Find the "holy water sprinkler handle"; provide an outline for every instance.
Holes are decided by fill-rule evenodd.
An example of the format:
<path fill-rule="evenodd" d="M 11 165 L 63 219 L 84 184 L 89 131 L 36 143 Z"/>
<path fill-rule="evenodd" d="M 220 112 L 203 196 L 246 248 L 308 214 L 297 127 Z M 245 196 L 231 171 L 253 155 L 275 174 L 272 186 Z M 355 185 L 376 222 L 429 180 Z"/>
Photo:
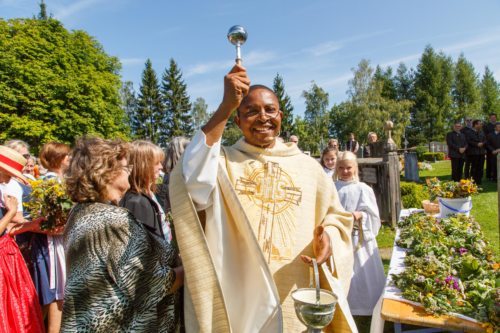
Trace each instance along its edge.
<path fill-rule="evenodd" d="M 248 35 L 246 31 L 242 26 L 236 25 L 232 27 L 231 27 L 228 32 L 227 37 L 230 43 L 236 46 L 236 63 L 240 65 L 241 65 L 242 61 L 241 54 L 241 45 L 242 45 L 246 42 Z"/>

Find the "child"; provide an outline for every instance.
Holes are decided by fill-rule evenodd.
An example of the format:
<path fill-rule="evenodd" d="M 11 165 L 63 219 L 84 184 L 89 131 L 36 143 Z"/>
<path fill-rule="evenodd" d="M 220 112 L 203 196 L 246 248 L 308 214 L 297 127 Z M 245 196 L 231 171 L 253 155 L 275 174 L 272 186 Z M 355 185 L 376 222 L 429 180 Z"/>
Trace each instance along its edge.
<path fill-rule="evenodd" d="M 324 171 L 326 172 L 329 177 L 333 177 L 335 172 L 335 166 L 337 158 L 337 150 L 336 148 L 331 146 L 327 146 L 323 151 L 321 156 L 320 163 L 323 167 Z"/>
<path fill-rule="evenodd" d="M 2 298 L 0 305 L 0 333 L 15 332 L 44 332 L 45 330 L 36 292 L 28 270 L 20 251 L 14 239 L 6 232 L 9 224 L 17 213 L 17 199 L 6 194 L 6 185 L 13 176 L 26 182 L 25 177 L 21 174 L 26 162 L 23 156 L 14 150 L 4 146 L 0 146 L 0 189 L 1 193 L 0 198 L 2 205 L 0 213 L 0 294 Z"/>
<path fill-rule="evenodd" d="M 381 225 L 377 203 L 373 190 L 367 185 L 359 180 L 357 158 L 352 152 L 346 151 L 339 154 L 336 167 L 335 182 L 340 201 L 344 209 L 352 213 L 355 219 L 352 236 L 354 255 L 354 271 L 348 296 L 348 302 L 353 315 L 371 316 L 374 308 L 385 286 L 385 276 L 382 262 L 378 250 L 376 238 Z"/>

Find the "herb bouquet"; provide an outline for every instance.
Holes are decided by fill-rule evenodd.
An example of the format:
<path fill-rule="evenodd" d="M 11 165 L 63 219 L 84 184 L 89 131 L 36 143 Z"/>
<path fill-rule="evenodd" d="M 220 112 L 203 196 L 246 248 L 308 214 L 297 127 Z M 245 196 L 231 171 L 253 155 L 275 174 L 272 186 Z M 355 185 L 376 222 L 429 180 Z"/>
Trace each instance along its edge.
<path fill-rule="evenodd" d="M 421 303 L 427 312 L 436 314 L 451 313 L 463 314 L 484 323 L 489 333 L 500 329 L 500 266 L 495 260 L 492 252 L 488 247 L 481 232 L 479 224 L 471 217 L 463 215 L 456 215 L 441 219 L 420 213 L 410 215 L 399 223 L 400 233 L 397 245 L 410 250 L 405 259 L 405 269 L 402 273 L 392 276 L 394 283 L 402 292 L 404 298 L 412 301 Z"/>
<path fill-rule="evenodd" d="M 71 208 L 73 204 L 68 195 L 64 184 L 55 179 L 29 181 L 32 189 L 30 201 L 23 204 L 30 214 L 33 219 L 43 218 L 43 220 L 40 224 L 40 229 L 50 231 L 65 225 Z"/>
<path fill-rule="evenodd" d="M 426 180 L 427 187 L 429 191 L 430 197 L 431 202 L 438 198 L 438 197 L 451 199 L 464 198 L 477 194 L 480 189 L 474 182 L 468 179 L 463 179 L 458 182 L 452 181 L 441 181 L 437 178 L 434 177 Z"/>

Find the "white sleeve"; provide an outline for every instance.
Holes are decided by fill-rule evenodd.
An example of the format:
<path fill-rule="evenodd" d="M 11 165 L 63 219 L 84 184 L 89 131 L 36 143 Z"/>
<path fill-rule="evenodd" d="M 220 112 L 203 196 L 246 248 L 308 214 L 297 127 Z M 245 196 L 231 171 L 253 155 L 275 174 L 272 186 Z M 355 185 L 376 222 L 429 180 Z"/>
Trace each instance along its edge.
<path fill-rule="evenodd" d="M 21 186 L 16 180 L 12 179 L 7 184 L 5 187 L 5 193 L 3 194 L 9 195 L 15 197 L 18 201 L 18 207 L 17 211 L 19 212 L 23 212 L 23 201 L 22 203 L 23 195 L 23 190 Z"/>
<path fill-rule="evenodd" d="M 365 186 L 361 193 L 361 201 L 359 209 L 361 210 L 362 214 L 362 222 L 361 222 L 364 235 L 366 242 L 375 239 L 378 234 L 381 224 L 378 208 L 373 190 L 369 186 Z"/>
<path fill-rule="evenodd" d="M 187 189 L 192 198 L 197 210 L 203 210 L 211 206 L 213 201 L 212 196 L 213 191 L 216 187 L 218 166 L 221 145 L 219 140 L 211 147 L 206 144 L 206 137 L 203 131 L 199 130 L 195 135 L 183 154 L 182 164 L 183 168 L 183 174 Z"/>

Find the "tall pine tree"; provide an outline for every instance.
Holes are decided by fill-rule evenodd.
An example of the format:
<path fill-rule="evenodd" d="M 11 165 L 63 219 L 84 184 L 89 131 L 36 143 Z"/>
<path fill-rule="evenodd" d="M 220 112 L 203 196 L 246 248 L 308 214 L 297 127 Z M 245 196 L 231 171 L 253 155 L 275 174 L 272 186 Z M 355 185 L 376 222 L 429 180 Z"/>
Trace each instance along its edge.
<path fill-rule="evenodd" d="M 178 136 L 188 136 L 192 135 L 193 129 L 191 114 L 191 103 L 190 103 L 186 85 L 182 79 L 182 74 L 177 64 L 174 59 L 170 59 L 170 65 L 168 69 L 166 69 L 162 77 L 161 90 L 162 98 L 165 106 L 166 122 L 166 126 L 161 132 L 162 141 L 167 142 L 172 138 Z"/>
<path fill-rule="evenodd" d="M 400 63 L 397 69 L 396 75 L 393 79 L 396 92 L 396 98 L 398 101 L 407 100 L 414 101 L 414 78 L 415 74 L 412 68 L 409 71 L 404 63 Z"/>
<path fill-rule="evenodd" d="M 452 103 L 451 94 L 451 90 L 453 79 L 453 64 L 450 58 L 441 53 L 437 54 L 431 46 L 427 46 L 423 53 L 417 68 L 415 79 L 415 105 L 412 112 L 409 141 L 411 145 L 417 144 L 428 143 L 432 141 L 443 141 L 445 134 L 448 129 L 448 122 L 451 117 L 451 109 Z"/>
<path fill-rule="evenodd" d="M 377 64 L 373 78 L 376 81 L 382 86 L 382 97 L 390 99 L 396 99 L 397 95 L 392 69 L 391 67 L 387 67 L 385 71 Z"/>
<path fill-rule="evenodd" d="M 480 85 L 481 96 L 482 102 L 482 112 L 485 117 L 492 113 L 496 113 L 500 118 L 500 85 L 496 81 L 492 72 L 487 65 Z"/>
<path fill-rule="evenodd" d="M 152 63 L 150 59 L 147 59 L 144 70 L 142 74 L 142 81 L 138 101 L 137 111 L 135 119 L 139 125 L 135 130 L 136 137 L 149 140 L 156 144 L 160 143 L 160 128 L 164 127 L 163 116 L 163 112 L 164 108 L 162 102 L 158 81 L 156 73 L 152 67 Z"/>
<path fill-rule="evenodd" d="M 472 64 L 467 60 L 463 54 L 460 55 L 455 66 L 455 73 L 452 91 L 454 111 L 454 119 L 450 119 L 450 121 L 459 120 L 464 120 L 466 116 L 475 117 L 479 115 L 480 101 L 480 94 L 478 84 L 478 77 Z"/>
<path fill-rule="evenodd" d="M 281 124 L 281 136 L 287 139 L 292 135 L 293 127 L 293 106 L 290 97 L 286 94 L 283 79 L 277 72 L 273 85 L 273 89 L 278 99 L 280 109 L 283 113 L 283 118 Z"/>

